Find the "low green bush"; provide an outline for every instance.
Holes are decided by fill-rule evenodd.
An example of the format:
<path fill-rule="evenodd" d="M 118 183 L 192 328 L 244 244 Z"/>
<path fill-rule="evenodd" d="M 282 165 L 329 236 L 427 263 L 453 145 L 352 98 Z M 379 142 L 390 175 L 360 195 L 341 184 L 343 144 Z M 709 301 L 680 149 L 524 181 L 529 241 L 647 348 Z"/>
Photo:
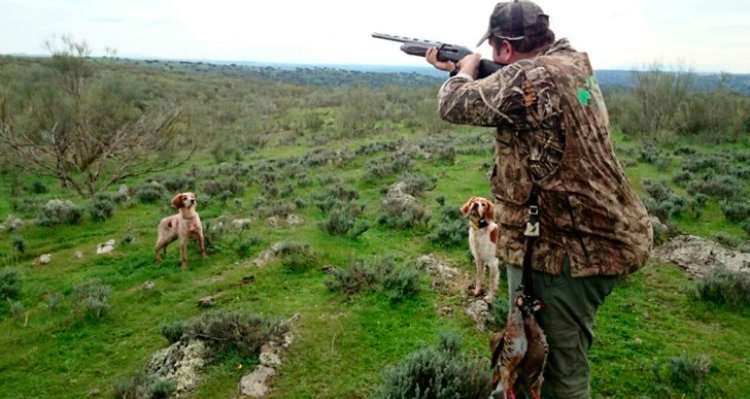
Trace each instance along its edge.
<path fill-rule="evenodd" d="M 77 299 L 77 310 L 85 316 L 98 319 L 105 315 L 110 307 L 109 298 L 111 291 L 111 287 L 103 284 L 101 279 L 97 278 L 96 278 L 74 285 L 73 290 Z"/>
<path fill-rule="evenodd" d="M 697 290 L 698 298 L 705 301 L 721 304 L 725 304 L 740 310 L 750 308 L 750 273 L 739 271 L 733 271 L 724 267 L 717 267 L 699 281 Z"/>
<path fill-rule="evenodd" d="M 668 394 L 673 394 L 675 390 L 682 393 L 677 396 L 683 398 L 685 394 L 691 394 L 698 398 L 702 398 L 706 396 L 706 388 L 705 383 L 712 369 L 712 363 L 710 358 L 706 355 L 702 354 L 695 357 L 689 356 L 683 352 L 678 356 L 669 358 L 665 361 L 658 359 L 654 362 L 652 369 L 657 381 L 657 389 Z"/>
<path fill-rule="evenodd" d="M 419 293 L 421 289 L 421 274 L 413 268 L 404 267 L 394 270 L 383 278 L 383 286 L 386 296 L 393 302 L 400 302 L 410 298 L 416 297 Z"/>
<path fill-rule="evenodd" d="M 114 203 L 111 197 L 105 194 L 100 194 L 96 195 L 89 205 L 88 210 L 92 220 L 99 221 L 104 221 L 111 218 L 114 213 Z"/>
<path fill-rule="evenodd" d="M 163 185 L 156 181 L 152 180 L 136 188 L 136 196 L 140 202 L 145 203 L 155 203 L 160 201 L 167 196 L 167 192 Z"/>
<path fill-rule="evenodd" d="M 437 346 L 424 348 L 412 353 L 402 362 L 394 366 L 387 367 L 384 372 L 384 384 L 380 391 L 380 398 L 385 399 L 487 399 L 492 391 L 488 359 L 471 357 L 461 353 L 461 341 L 455 333 L 441 335 Z"/>
<path fill-rule="evenodd" d="M 183 337 L 189 339 L 199 339 L 207 343 L 216 354 L 229 350 L 236 350 L 245 355 L 257 356 L 262 345 L 269 341 L 273 337 L 280 337 L 289 330 L 289 326 L 284 322 L 254 314 L 234 313 L 221 310 L 204 314 L 200 318 L 187 322 L 183 330 Z"/>
<path fill-rule="evenodd" d="M 5 267 L 0 270 L 0 300 L 4 301 L 11 299 L 16 299 L 20 296 L 21 290 L 21 284 L 22 276 L 20 271 L 13 267 Z"/>
<path fill-rule="evenodd" d="M 77 224 L 81 221 L 83 214 L 83 208 L 68 200 L 53 199 L 47 202 L 44 207 L 41 208 L 37 216 L 37 223 L 42 226 L 48 227 L 63 224 L 67 224 L 72 225 Z"/>

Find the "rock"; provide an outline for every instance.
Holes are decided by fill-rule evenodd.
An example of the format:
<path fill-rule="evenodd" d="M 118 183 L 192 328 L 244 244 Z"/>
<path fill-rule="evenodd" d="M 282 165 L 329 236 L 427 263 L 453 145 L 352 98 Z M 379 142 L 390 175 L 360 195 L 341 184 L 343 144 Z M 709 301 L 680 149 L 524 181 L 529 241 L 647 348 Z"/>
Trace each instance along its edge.
<path fill-rule="evenodd" d="M 271 378 L 275 376 L 276 372 L 273 368 L 261 366 L 259 366 L 250 374 L 243 376 L 240 382 L 240 394 L 254 398 L 262 398 L 266 396 L 269 390 L 267 385 L 270 381 Z"/>
<path fill-rule="evenodd" d="M 260 354 L 259 360 L 261 365 L 268 367 L 278 367 L 281 363 L 281 359 L 277 353 L 270 352 L 266 352 Z"/>
<path fill-rule="evenodd" d="M 297 322 L 301 319 L 301 315 L 300 313 L 296 313 L 287 321 L 289 324 L 293 324 Z"/>
<path fill-rule="evenodd" d="M 653 231 L 655 236 L 665 233 L 669 230 L 668 226 L 667 226 L 660 221 L 658 217 L 651 215 L 649 217 L 651 222 Z"/>
<path fill-rule="evenodd" d="M 38 263 L 44 265 L 49 264 L 51 261 L 51 254 L 44 254 L 40 256 L 38 260 Z"/>
<path fill-rule="evenodd" d="M 299 225 L 303 223 L 304 223 L 303 219 L 299 216 L 295 214 L 291 213 L 289 214 L 288 214 L 286 218 L 286 222 L 290 225 Z"/>
<path fill-rule="evenodd" d="M 283 241 L 274 244 L 269 248 L 262 253 L 256 258 L 250 263 L 257 267 L 264 267 L 274 259 L 282 249 L 284 245 Z"/>
<path fill-rule="evenodd" d="M 450 280 L 454 279 L 462 273 L 459 269 L 451 267 L 431 254 L 420 256 L 416 261 L 417 268 L 427 271 L 429 274 L 442 280 Z"/>
<path fill-rule="evenodd" d="M 283 337 L 282 347 L 285 349 L 289 348 L 293 343 L 294 341 L 294 336 L 291 332 L 287 332 Z"/>
<path fill-rule="evenodd" d="M 129 190 L 127 186 L 128 185 L 123 184 L 121 185 L 120 185 L 117 192 L 117 196 L 123 198 L 127 199 L 129 195 Z"/>
<path fill-rule="evenodd" d="M 489 307 L 487 303 L 483 300 L 479 299 L 471 303 L 469 307 L 467 308 L 466 313 L 475 321 L 477 329 L 485 332 L 488 320 L 490 320 Z"/>
<path fill-rule="evenodd" d="M 335 266 L 328 264 L 325 265 L 321 267 L 321 271 L 327 274 L 330 274 L 334 272 L 336 268 L 335 267 Z"/>
<path fill-rule="evenodd" d="M 704 276 L 717 267 L 725 267 L 730 270 L 737 272 L 741 271 L 750 272 L 750 254 L 738 252 L 724 248 L 714 241 L 699 237 L 687 235 L 677 237 L 654 249 L 652 253 L 652 258 L 661 262 L 674 264 L 684 269 L 690 274 L 700 277 Z"/>
<path fill-rule="evenodd" d="M 82 251 L 76 251 L 74 255 L 75 258 L 78 259 L 83 259 L 84 256 Z"/>
<path fill-rule="evenodd" d="M 279 218 L 276 216 L 272 216 L 266 219 L 266 221 L 269 227 L 276 228 L 280 227 L 279 226 Z"/>
<path fill-rule="evenodd" d="M 447 316 L 452 314 L 453 312 L 453 308 L 450 306 L 441 306 L 437 311 L 438 314 L 442 316 Z"/>
<path fill-rule="evenodd" d="M 114 250 L 116 242 L 114 239 L 110 239 L 104 244 L 98 244 L 97 246 L 96 253 L 99 254 L 106 254 L 111 252 Z"/>
<path fill-rule="evenodd" d="M 201 340 L 192 340 L 186 341 L 180 340 L 167 348 L 157 351 L 150 360 L 146 368 L 147 375 L 152 379 L 168 379 L 173 382 L 175 389 L 175 397 L 179 397 L 191 391 L 197 386 L 199 379 L 199 373 L 206 363 L 211 353 Z"/>
<path fill-rule="evenodd" d="M 152 290 L 155 286 L 155 283 L 152 281 L 147 281 L 142 285 L 141 289 L 144 291 L 148 291 Z"/>
<path fill-rule="evenodd" d="M 198 299 L 198 306 L 201 307 L 210 307 L 215 305 L 215 300 L 220 297 L 224 295 L 224 294 L 225 293 L 221 292 L 214 295 L 212 295 L 206 296 Z"/>
<path fill-rule="evenodd" d="M 247 228 L 251 225 L 252 221 L 252 219 L 248 218 L 244 218 L 242 219 L 236 219 L 231 222 L 231 226 L 235 229 L 240 230 Z"/>
<path fill-rule="evenodd" d="M 90 390 L 87 395 L 89 397 L 96 397 L 101 395 L 101 391 L 99 389 L 95 388 L 91 390 Z"/>
<path fill-rule="evenodd" d="M 5 221 L 0 226 L 0 231 L 5 231 L 12 232 L 17 230 L 21 228 L 23 224 L 22 220 L 9 214 Z"/>
<path fill-rule="evenodd" d="M 634 343 L 637 345 L 641 345 L 642 343 L 642 339 L 641 339 L 637 337 L 634 339 Z"/>
<path fill-rule="evenodd" d="M 242 278 L 241 283 L 241 285 L 247 285 L 253 283 L 255 280 L 255 276 L 253 275 L 249 275 L 251 276 L 246 276 Z"/>

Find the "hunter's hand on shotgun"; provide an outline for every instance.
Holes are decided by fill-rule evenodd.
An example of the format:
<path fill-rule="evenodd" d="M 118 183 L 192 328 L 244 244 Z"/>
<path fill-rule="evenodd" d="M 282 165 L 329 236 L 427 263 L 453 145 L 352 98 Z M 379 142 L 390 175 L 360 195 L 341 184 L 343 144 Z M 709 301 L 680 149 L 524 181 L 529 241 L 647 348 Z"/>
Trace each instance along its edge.
<path fill-rule="evenodd" d="M 478 62 L 476 77 L 483 78 L 488 76 L 500 69 L 503 66 L 488 60 L 479 59 L 479 55 L 474 53 L 466 47 L 434 41 L 411 38 L 378 33 L 373 33 L 372 37 L 380 39 L 395 41 L 402 43 L 401 50 L 406 53 L 411 55 L 425 57 L 429 63 L 433 65 L 438 69 L 446 71 L 453 74 L 459 71 L 458 67 L 466 65 L 457 65 L 465 56 L 472 55 L 471 60 L 467 59 L 467 62 Z"/>

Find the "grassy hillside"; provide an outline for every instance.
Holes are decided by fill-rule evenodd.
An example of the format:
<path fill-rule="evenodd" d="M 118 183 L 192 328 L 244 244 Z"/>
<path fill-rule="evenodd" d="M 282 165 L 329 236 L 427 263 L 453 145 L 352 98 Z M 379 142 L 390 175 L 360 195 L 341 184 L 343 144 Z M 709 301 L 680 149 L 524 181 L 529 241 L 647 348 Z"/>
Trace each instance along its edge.
<path fill-rule="evenodd" d="M 463 351 L 487 358 L 490 332 L 479 332 L 464 311 L 466 303 L 460 292 L 436 292 L 427 273 L 420 272 L 419 293 L 394 302 L 381 287 L 348 297 L 326 287 L 332 276 L 323 270 L 328 264 L 345 270 L 355 261 L 376 262 L 380 257 L 393 257 L 396 268 L 413 269 L 418 256 L 432 253 L 471 274 L 473 269 L 466 243 L 437 240 L 433 234 L 442 226 L 440 201 L 455 209 L 471 195 L 488 196 L 493 134 L 491 130 L 449 127 L 435 120 L 435 87 L 402 91 L 392 88 L 383 90 L 316 88 L 186 72 L 157 71 L 133 66 L 102 65 L 101 69 L 141 84 L 150 97 L 173 99 L 189 112 L 184 140 L 200 148 L 190 161 L 178 169 L 123 181 L 130 189 L 130 198 L 116 204 L 112 218 L 95 222 L 86 211 L 79 224 L 44 227 L 35 223 L 40 207 L 50 199 L 68 199 L 84 207 L 91 203 L 60 188 L 54 179 L 23 170 L 5 170 L 0 186 L 0 220 L 16 214 L 26 222 L 18 232 L 0 232 L 0 266 L 13 266 L 22 272 L 20 297 L 0 307 L 0 398 L 70 398 L 111 396 L 115 384 L 143 368 L 153 352 L 169 344 L 160 332 L 162 325 L 206 313 L 195 304 L 200 297 L 221 292 L 215 308 L 288 318 L 300 313 L 293 343 L 273 384 L 272 398 L 378 398 L 385 367 L 401 362 L 410 352 L 435 343 L 440 332 L 454 331 L 464 340 Z M 598 314 L 595 344 L 591 352 L 593 396 L 601 398 L 642 397 L 708 397 L 741 398 L 749 391 L 750 313 L 693 299 L 696 283 L 674 267 L 654 263 L 620 283 Z M 704 169 L 695 169 L 691 180 L 671 181 L 691 159 L 719 157 L 724 168 L 740 170 L 750 151 L 746 136 L 732 144 L 709 146 L 683 138 L 650 146 L 618 133 L 616 147 L 631 180 L 645 199 L 653 192 L 644 181 L 665 179 L 668 188 L 686 203 L 665 208 L 661 200 L 652 205 L 665 212 L 675 230 L 706 236 L 722 231 L 739 242 L 749 240 L 740 222 L 728 221 L 721 210 L 722 197 L 711 193 L 697 218 L 687 201 L 701 191 Z M 189 271 L 180 270 L 177 243 L 171 245 L 164 264 L 155 265 L 152 252 L 158 219 L 174 212 L 168 205 L 172 194 L 186 189 L 198 195 L 198 209 L 211 242 L 209 259 L 202 261 L 194 244 L 188 247 Z M 385 188 L 407 176 L 429 182 L 419 199 L 431 217 L 415 220 L 406 228 L 392 227 L 381 207 Z M 238 382 L 259 360 L 230 350 L 209 365 L 194 398 L 229 398 L 236 394 Z M 337 186 L 356 192 L 355 204 L 363 210 L 343 215 L 369 228 L 359 235 L 334 235 L 323 229 L 333 211 L 327 207 Z M 99 318 L 87 314 L 77 297 L 75 285 L 97 278 L 111 289 L 108 311 Z M 703 387 L 674 381 L 667 367 L 683 360 L 707 355 L 712 363 Z M 251 261 L 272 244 L 283 241 L 307 243 L 311 250 L 301 262 L 282 256 L 261 269 Z M 168 187 L 150 204 L 142 188 L 150 178 Z M 118 243 L 113 254 L 95 255 L 96 245 L 113 238 Z M 246 230 L 216 228 L 241 218 L 253 219 Z M 738 196 L 747 199 L 748 175 L 737 172 Z M 7 60 L 0 70 L 22 69 L 23 61 Z M 289 212 L 302 217 L 303 223 L 295 226 L 284 221 Z M 41 254 L 52 254 L 49 265 L 35 263 Z M 446 305 L 453 309 L 447 316 L 437 311 Z M 151 280 L 156 288 L 146 291 L 141 286 Z M 281 222 L 274 228 L 267 218 L 274 216 Z"/>

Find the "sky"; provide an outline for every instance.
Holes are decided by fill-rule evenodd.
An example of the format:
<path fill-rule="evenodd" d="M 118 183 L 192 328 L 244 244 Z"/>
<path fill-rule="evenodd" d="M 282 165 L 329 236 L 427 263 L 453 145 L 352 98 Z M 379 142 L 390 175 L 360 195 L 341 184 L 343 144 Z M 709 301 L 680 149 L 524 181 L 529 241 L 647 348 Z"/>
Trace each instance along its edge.
<path fill-rule="evenodd" d="M 105 48 L 115 48 L 120 57 L 231 61 L 250 61 L 264 63 L 398 65 L 427 65 L 424 60 L 400 52 L 398 43 L 372 39 L 370 33 L 377 32 L 434 40 L 466 46 L 490 58 L 490 45 L 474 46 L 487 28 L 489 16 L 496 2 L 483 0 L 411 0 L 378 0 L 374 1 L 342 0 L 291 1 L 284 0 L 0 0 L 0 54 L 46 54 L 43 42 L 66 34 L 88 43 L 94 55 L 104 55 Z M 657 63 L 665 68 L 678 68 L 704 72 L 750 73 L 750 0 L 537 0 L 539 4 L 550 17 L 550 26 L 559 38 L 568 38 L 577 50 L 588 52 L 594 69 L 641 69 Z"/>

